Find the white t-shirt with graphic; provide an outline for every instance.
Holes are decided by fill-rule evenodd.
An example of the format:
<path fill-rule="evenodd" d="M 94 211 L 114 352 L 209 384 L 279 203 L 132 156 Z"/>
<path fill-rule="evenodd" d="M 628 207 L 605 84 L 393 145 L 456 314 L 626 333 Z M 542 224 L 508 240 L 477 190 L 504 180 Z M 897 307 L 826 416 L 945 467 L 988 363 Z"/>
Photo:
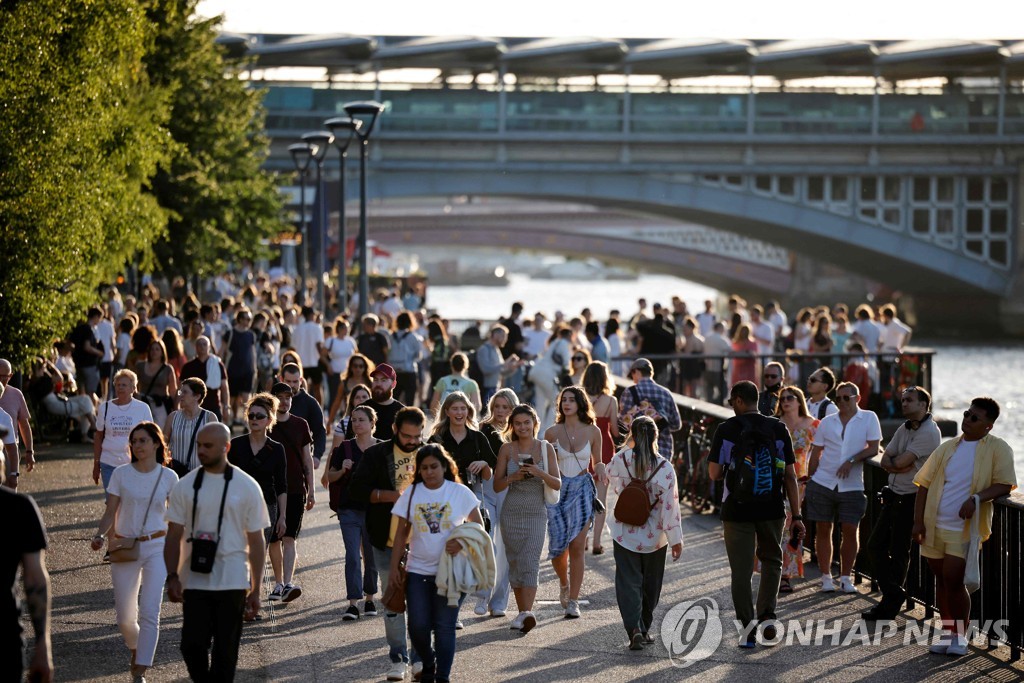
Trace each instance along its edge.
<path fill-rule="evenodd" d="M 406 519 L 409 508 L 409 496 L 414 493 L 411 506 L 411 527 L 407 571 L 428 576 L 436 575 L 440 559 L 449 536 L 455 527 L 465 522 L 472 510 L 478 507 L 479 503 L 474 493 L 464 485 L 445 480 L 442 486 L 433 490 L 420 483 L 406 489 L 392 508 L 393 514 Z"/>
<path fill-rule="evenodd" d="M 962 440 L 946 464 L 944 484 L 938 510 L 936 525 L 939 529 L 959 532 L 964 530 L 966 521 L 959 517 L 959 511 L 971 494 L 975 457 L 979 441 Z"/>
<path fill-rule="evenodd" d="M 129 439 L 130 431 L 141 422 L 154 420 L 149 405 L 134 398 L 129 404 L 119 406 L 112 401 L 105 401 L 96 413 L 96 432 L 103 432 L 103 439 L 100 463 L 116 467 L 130 463 Z"/>

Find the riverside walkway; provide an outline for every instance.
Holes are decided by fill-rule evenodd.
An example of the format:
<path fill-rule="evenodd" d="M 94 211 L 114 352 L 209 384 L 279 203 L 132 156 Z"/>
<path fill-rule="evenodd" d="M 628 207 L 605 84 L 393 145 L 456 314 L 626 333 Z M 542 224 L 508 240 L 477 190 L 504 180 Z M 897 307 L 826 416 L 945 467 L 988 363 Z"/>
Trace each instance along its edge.
<path fill-rule="evenodd" d="M 665 681 L 700 676 L 701 680 L 929 681 L 1024 680 L 1024 663 L 1011 661 L 1009 648 L 972 648 L 968 656 L 957 659 L 927 654 L 925 646 L 904 643 L 905 618 L 897 619 L 898 634 L 866 645 L 854 630 L 860 613 L 877 602 L 862 584 L 859 595 L 817 593 L 817 569 L 807 566 L 807 579 L 795 582 L 796 592 L 779 600 L 778 618 L 842 623 L 835 636 L 827 632 L 821 645 L 783 644 L 751 650 L 737 649 L 726 557 L 718 518 L 684 513 L 684 549 L 681 559 L 666 569 L 664 588 L 653 629 L 658 636 L 663 616 L 678 603 L 709 597 L 718 603 L 725 628 L 721 644 L 711 655 L 685 668 L 674 666 L 662 641 L 640 652 L 628 651 L 616 604 L 611 540 L 605 535 L 605 555 L 588 555 L 582 620 L 564 620 L 557 604 L 557 582 L 548 562 L 542 561 L 538 627 L 525 636 L 508 629 L 508 620 L 474 616 L 470 599 L 461 614 L 467 629 L 458 633 L 453 679 L 464 681 Z M 49 532 L 50 548 L 47 557 L 53 588 L 52 628 L 56 681 L 128 681 L 128 654 L 115 622 L 109 569 L 87 545 L 102 511 L 102 491 L 87 477 L 90 467 L 90 447 L 39 445 L 37 470 L 23 478 L 21 490 L 36 497 Z M 275 627 L 264 610 L 264 621 L 246 625 L 241 646 L 237 681 L 383 681 L 388 666 L 381 615 L 344 623 L 340 618 L 345 607 L 341 535 L 328 507 L 326 492 L 318 485 L 318 504 L 306 517 L 299 544 L 298 580 L 305 591 L 295 603 L 275 609 Z M 181 606 L 165 602 L 155 666 L 146 677 L 151 682 L 188 680 L 179 652 Z M 909 615 L 923 618 L 923 609 Z"/>

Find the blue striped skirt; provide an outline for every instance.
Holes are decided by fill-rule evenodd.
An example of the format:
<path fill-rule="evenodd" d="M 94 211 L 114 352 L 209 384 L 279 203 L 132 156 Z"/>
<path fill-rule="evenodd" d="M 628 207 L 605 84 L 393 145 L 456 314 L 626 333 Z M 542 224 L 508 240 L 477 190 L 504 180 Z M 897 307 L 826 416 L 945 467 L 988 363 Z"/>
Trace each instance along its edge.
<path fill-rule="evenodd" d="M 590 473 L 584 472 L 574 477 L 562 478 L 559 504 L 547 506 L 549 540 L 549 560 L 559 556 L 568 548 L 570 542 L 585 529 L 589 527 L 593 519 L 593 504 L 595 488 L 592 483 Z"/>

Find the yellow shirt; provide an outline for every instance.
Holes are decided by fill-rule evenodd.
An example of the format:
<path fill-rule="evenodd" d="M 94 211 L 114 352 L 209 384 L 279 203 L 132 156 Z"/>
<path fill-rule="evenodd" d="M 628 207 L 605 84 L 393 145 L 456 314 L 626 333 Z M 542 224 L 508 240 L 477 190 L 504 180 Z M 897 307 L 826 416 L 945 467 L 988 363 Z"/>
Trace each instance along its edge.
<path fill-rule="evenodd" d="M 1017 487 L 1012 448 L 1001 438 L 988 434 L 979 441 L 975 456 L 971 488 L 971 496 L 995 484 L 1009 484 L 1013 490 Z M 924 518 L 927 539 L 935 538 L 938 509 L 945 483 L 945 471 L 947 463 L 961 441 L 960 437 L 943 443 L 931 454 L 914 479 L 914 484 L 928 489 Z M 982 501 L 976 514 L 980 514 L 979 523 L 982 542 L 991 536 L 991 526 L 993 515 L 993 501 Z M 964 535 L 969 533 L 966 519 Z"/>
<path fill-rule="evenodd" d="M 415 473 L 415 458 L 416 452 L 407 453 L 395 445 L 393 448 L 394 472 L 395 490 L 400 494 L 412 483 Z M 396 534 L 398 525 L 398 516 L 392 515 L 388 541 L 387 546 L 392 548 Z"/>

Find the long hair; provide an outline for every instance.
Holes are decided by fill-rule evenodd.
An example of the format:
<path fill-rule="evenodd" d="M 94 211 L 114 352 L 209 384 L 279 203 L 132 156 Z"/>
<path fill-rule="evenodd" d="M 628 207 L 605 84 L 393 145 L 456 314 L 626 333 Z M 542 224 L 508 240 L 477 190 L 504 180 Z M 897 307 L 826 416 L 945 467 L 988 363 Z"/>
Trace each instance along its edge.
<path fill-rule="evenodd" d="M 369 397 L 367 400 L 372 399 L 372 392 L 370 388 L 364 384 L 356 384 L 349 392 L 346 398 L 346 414 L 350 415 L 355 406 L 362 404 L 355 404 L 354 399 L 357 392 L 362 391 Z"/>
<path fill-rule="evenodd" d="M 133 434 L 139 430 L 143 430 L 149 435 L 156 445 L 155 460 L 158 465 L 167 466 L 170 461 L 168 448 L 161 429 L 157 424 L 151 421 L 144 421 L 139 423 L 133 428 L 129 434 L 129 448 L 132 449 L 131 445 L 131 439 Z M 132 461 L 138 461 L 132 450 Z"/>
<path fill-rule="evenodd" d="M 583 377 L 582 384 L 585 390 L 588 395 L 598 396 L 602 394 L 614 396 L 614 384 L 612 383 L 607 364 L 601 361 L 592 361 L 586 368 Z"/>
<path fill-rule="evenodd" d="M 527 415 L 533 420 L 533 436 L 536 437 L 540 428 L 539 418 L 535 410 L 531 405 L 524 403 L 520 403 L 514 407 L 508 418 L 508 422 L 502 433 L 503 440 L 507 441 L 512 441 L 515 437 L 513 426 L 514 419 L 519 415 Z"/>
<path fill-rule="evenodd" d="M 144 359 L 147 363 L 150 359 L 152 347 L 156 346 L 161 351 L 161 362 L 165 364 L 168 360 L 168 353 L 163 341 L 159 338 L 155 338 L 147 348 Z"/>
<path fill-rule="evenodd" d="M 415 471 L 413 483 L 423 483 L 420 467 L 423 461 L 429 457 L 434 457 L 440 462 L 444 470 L 444 479 L 461 484 L 462 482 L 458 472 L 458 466 L 450 454 L 440 444 L 428 444 L 419 448 L 416 454 L 415 465 Z"/>
<path fill-rule="evenodd" d="M 797 398 L 798 414 L 801 418 L 809 416 L 805 397 L 803 391 L 798 387 L 794 385 L 787 385 L 782 388 L 779 394 L 779 400 L 776 407 L 775 415 L 780 418 L 783 414 L 782 407 L 783 403 L 782 399 L 789 393 Z"/>
<path fill-rule="evenodd" d="M 353 376 L 350 370 L 351 365 L 354 360 L 361 360 L 365 365 L 365 378 L 369 379 L 370 375 L 375 370 L 375 365 L 371 360 L 361 353 L 354 353 L 349 359 L 348 363 L 342 377 L 342 381 L 345 382 L 354 377 Z"/>
<path fill-rule="evenodd" d="M 562 411 L 562 402 L 566 394 L 572 394 L 578 407 L 577 416 L 583 424 L 592 425 L 595 421 L 595 417 L 592 405 L 584 389 L 576 384 L 563 389 L 559 394 L 556 405 L 556 424 L 561 424 L 565 422 L 565 416 Z"/>
<path fill-rule="evenodd" d="M 448 409 L 454 404 L 460 402 L 466 405 L 468 409 L 467 422 L 467 428 L 476 429 L 477 425 L 475 419 L 475 409 L 465 393 L 458 391 L 454 391 L 447 395 L 439 407 L 437 413 L 434 417 L 434 424 L 430 436 L 432 437 L 441 435 L 448 431 L 450 427 L 450 421 L 447 414 Z"/>
<path fill-rule="evenodd" d="M 162 342 L 165 348 L 168 359 L 174 359 L 184 355 L 184 352 L 180 335 L 176 329 L 172 327 L 168 327 L 164 332 L 162 336 Z"/>
<path fill-rule="evenodd" d="M 519 399 L 512 389 L 506 387 L 498 390 L 491 398 L 488 403 L 488 417 L 481 421 L 480 425 L 487 424 L 494 425 L 495 418 L 494 413 L 494 408 L 496 400 L 503 399 L 507 402 L 512 410 L 519 405 Z"/>
<path fill-rule="evenodd" d="M 642 474 L 650 471 L 659 455 L 658 450 L 658 428 L 653 420 L 645 415 L 641 415 L 633 420 L 631 427 L 631 433 L 634 443 L 633 451 L 635 472 L 638 477 Z"/>

